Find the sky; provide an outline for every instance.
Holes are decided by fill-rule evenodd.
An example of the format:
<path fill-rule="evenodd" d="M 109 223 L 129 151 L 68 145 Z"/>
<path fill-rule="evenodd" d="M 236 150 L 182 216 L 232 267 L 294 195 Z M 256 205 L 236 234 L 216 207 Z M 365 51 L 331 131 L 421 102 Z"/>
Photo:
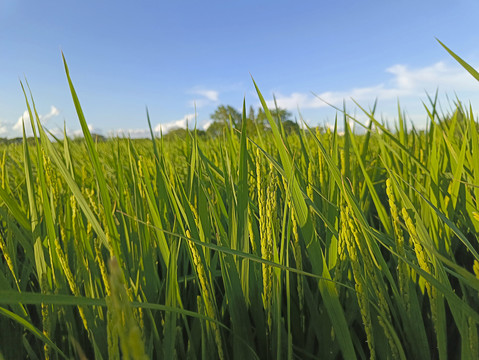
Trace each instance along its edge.
<path fill-rule="evenodd" d="M 43 0 L 0 0 L 0 137 L 21 137 L 23 120 L 30 125 L 20 82 L 29 83 L 42 124 L 54 134 L 61 134 L 65 125 L 69 134 L 78 136 L 80 126 L 71 97 L 62 60 L 64 54 L 89 127 L 96 134 L 138 137 L 148 136 L 147 106 L 153 127 L 157 132 L 196 123 L 198 128 L 206 128 L 215 109 L 222 104 L 240 109 L 243 101 L 256 108 L 260 105 L 253 83 L 253 77 L 270 106 L 274 106 L 273 94 L 279 107 L 288 109 L 299 122 L 301 118 L 311 126 L 333 124 L 337 111 L 333 106 L 342 108 L 345 102 L 347 111 L 365 122 L 366 118 L 354 104 L 353 99 L 367 110 L 378 100 L 376 116 L 392 123 L 397 119 L 398 105 L 416 127 L 425 126 L 427 116 L 423 104 L 438 91 L 444 113 L 450 111 L 457 96 L 465 104 L 471 104 L 475 112 L 479 109 L 479 84 L 435 40 L 440 40 L 473 66 L 479 65 L 479 29 L 477 25 L 479 1 L 471 0 L 338 1 L 260 1 L 199 1 Z"/>

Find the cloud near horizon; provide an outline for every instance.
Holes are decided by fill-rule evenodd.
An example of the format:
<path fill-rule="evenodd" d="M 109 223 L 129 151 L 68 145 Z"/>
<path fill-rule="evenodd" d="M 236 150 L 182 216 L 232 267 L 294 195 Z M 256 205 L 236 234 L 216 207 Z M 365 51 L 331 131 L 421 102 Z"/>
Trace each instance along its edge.
<path fill-rule="evenodd" d="M 359 102 L 373 102 L 377 99 L 380 100 L 393 100 L 421 96 L 427 93 L 432 94 L 438 89 L 442 91 L 455 91 L 455 89 L 460 89 L 460 91 L 478 91 L 477 81 L 470 76 L 466 71 L 456 64 L 450 65 L 443 61 L 440 61 L 432 65 L 414 69 L 402 64 L 396 64 L 384 70 L 393 76 L 389 81 L 367 87 L 353 88 L 349 90 L 341 91 L 326 91 L 316 95 L 308 92 L 293 92 L 288 95 L 277 93 L 275 95 L 278 106 L 289 110 L 322 108 L 330 105 L 340 106 L 344 100 L 354 99 Z M 269 107 L 274 107 L 274 99 L 266 101 Z"/>
<path fill-rule="evenodd" d="M 421 96 L 425 96 L 426 92 L 433 95 L 437 88 L 442 92 L 457 89 L 461 91 L 477 91 L 478 85 L 476 81 L 459 66 L 455 64 L 448 64 L 442 60 L 431 65 L 420 68 L 412 68 L 406 65 L 397 64 L 385 69 L 386 73 L 390 74 L 391 78 L 384 82 L 366 87 L 359 87 L 341 91 L 325 91 L 316 95 L 309 92 L 293 92 L 288 95 L 276 93 L 276 100 L 279 107 L 287 109 L 291 111 L 311 109 L 328 108 L 329 104 L 340 107 L 345 100 L 353 99 L 361 104 L 372 103 L 377 99 L 381 101 L 388 101 L 396 106 L 398 99 L 409 108 L 407 100 L 416 99 Z M 159 124 L 153 129 L 157 135 L 161 130 L 164 134 L 175 128 L 186 128 L 186 123 L 193 124 L 196 118 L 193 112 L 178 120 Z M 191 92 L 203 96 L 206 101 L 218 101 L 219 95 L 217 91 L 200 89 Z M 119 130 L 118 133 L 128 134 L 133 137 L 150 137 L 148 129 Z M 409 119 L 421 124 L 424 120 L 424 116 L 417 113 L 408 114 Z M 212 123 L 211 119 L 202 119 L 197 123 L 202 125 L 198 127 L 206 130 Z M 393 119 L 397 108 L 389 109 L 382 113 L 385 117 Z M 362 118 L 362 113 L 354 114 L 357 119 L 367 121 L 366 117 Z M 274 99 L 267 100 L 268 107 L 274 107 Z M 309 119 L 304 119 L 309 123 Z"/>
<path fill-rule="evenodd" d="M 161 123 L 157 125 L 154 129 L 155 133 L 163 132 L 161 133 L 166 133 L 171 130 L 178 128 L 186 128 L 187 124 L 194 124 L 196 117 L 197 119 L 197 114 L 193 113 L 191 113 L 184 115 L 181 119 L 165 123 Z"/>
<path fill-rule="evenodd" d="M 402 108 L 410 110 L 411 99 L 417 99 L 427 93 L 434 94 L 438 88 L 442 93 L 447 92 L 453 93 L 456 89 L 460 92 L 476 92 L 479 88 L 476 80 L 471 77 L 459 64 L 440 61 L 428 66 L 415 68 L 402 64 L 397 64 L 384 69 L 389 78 L 383 82 L 369 86 L 352 88 L 344 90 L 324 91 L 316 95 L 310 92 L 295 91 L 288 94 L 280 93 L 275 94 L 278 106 L 293 111 L 300 110 L 328 108 L 329 104 L 340 107 L 345 100 L 353 99 L 362 105 L 372 104 L 376 99 L 383 103 L 396 104 L 396 100 L 401 100 Z M 200 119 L 196 113 L 187 113 L 180 119 L 158 124 L 153 128 L 156 135 L 160 132 L 166 133 L 176 128 L 186 128 L 187 122 L 191 128 L 198 119 L 198 127 L 206 130 L 211 123 L 211 119 L 204 118 Z M 197 107 L 212 105 L 220 101 L 219 91 L 197 87 L 192 89 L 189 93 L 201 97 L 196 102 Z M 29 121 L 28 110 L 24 112 L 15 123 L 0 121 L 0 135 L 17 136 L 21 133 L 23 120 L 27 125 Z M 147 128 L 127 129 L 105 129 L 105 133 L 112 136 L 121 135 L 135 137 L 149 137 L 150 133 Z M 49 113 L 40 115 L 40 119 L 43 125 L 60 114 L 59 109 L 51 104 Z M 410 119 L 421 122 L 424 115 L 420 115 L 420 110 L 410 114 Z M 387 118 L 394 117 L 394 105 L 381 114 Z M 310 114 L 305 120 L 310 123 L 319 121 L 315 116 Z M 268 107 L 274 107 L 274 100 L 270 98 L 267 102 Z M 78 130 L 67 133 L 73 136 L 81 135 Z M 103 130 L 91 127 L 91 130 L 99 133 Z M 30 125 L 26 127 L 28 137 L 31 132 Z M 416 101 L 422 109 L 421 103 Z"/>
<path fill-rule="evenodd" d="M 24 122 L 27 123 L 30 119 L 29 113 L 26 109 L 23 114 L 18 118 L 17 122 L 13 125 L 11 129 L 18 132 L 18 131 L 22 131 L 22 126 Z M 45 123 L 52 118 L 60 114 L 60 112 L 55 106 L 51 105 L 49 113 L 43 115 L 39 115 L 40 121 L 43 123 Z"/>
<path fill-rule="evenodd" d="M 190 113 L 185 115 L 180 119 L 165 123 L 160 123 L 156 125 L 153 129 L 154 135 L 158 136 L 161 131 L 164 135 L 165 134 L 172 130 L 180 128 L 186 128 L 187 124 L 190 128 L 194 124 L 198 114 Z M 113 137 L 118 136 L 122 137 L 122 136 L 134 138 L 148 138 L 151 136 L 149 128 L 130 128 L 126 129 L 122 128 L 107 131 L 107 136 L 111 136 Z M 101 134 L 101 130 L 97 130 Z"/>
<path fill-rule="evenodd" d="M 1 121 L 0 124 L 0 135 L 8 134 L 9 130 L 7 126 L 1 124 Z"/>

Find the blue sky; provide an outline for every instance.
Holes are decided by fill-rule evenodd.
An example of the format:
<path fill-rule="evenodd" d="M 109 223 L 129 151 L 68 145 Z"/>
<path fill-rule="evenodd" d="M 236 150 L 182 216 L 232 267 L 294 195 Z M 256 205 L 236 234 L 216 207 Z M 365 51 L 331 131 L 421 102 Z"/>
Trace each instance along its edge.
<path fill-rule="evenodd" d="M 147 127 L 145 107 L 149 108 L 151 120 L 156 129 L 184 125 L 186 118 L 196 119 L 200 128 L 208 124 L 210 116 L 218 105 L 227 104 L 240 108 L 244 96 L 248 105 L 259 106 L 250 75 L 254 77 L 264 96 L 271 102 L 274 93 L 280 107 L 288 108 L 297 118 L 299 108 L 304 119 L 312 125 L 333 122 L 335 111 L 316 98 L 313 93 L 337 106 L 345 99 L 351 113 L 357 112 L 349 99 L 353 98 L 368 109 L 378 97 L 378 115 L 392 122 L 397 115 L 397 100 L 417 126 L 422 126 L 426 117 L 421 101 L 427 101 L 426 92 L 433 93 L 438 89 L 442 97 L 455 95 L 479 110 L 479 85 L 444 50 L 436 41 L 437 37 L 474 66 L 479 64 L 479 31 L 477 27 L 478 1 L 317 1 L 135 1 L 66 1 L 0 0 L 0 138 L 21 135 L 21 120 L 26 108 L 19 80 L 27 78 L 43 123 L 54 132 L 60 131 L 65 123 L 70 133 L 75 134 L 79 126 L 71 99 L 61 58 L 63 50 L 87 120 L 93 130 L 106 135 L 119 131 L 132 136 L 143 136 Z M 444 110 L 450 109 L 443 99 Z"/>

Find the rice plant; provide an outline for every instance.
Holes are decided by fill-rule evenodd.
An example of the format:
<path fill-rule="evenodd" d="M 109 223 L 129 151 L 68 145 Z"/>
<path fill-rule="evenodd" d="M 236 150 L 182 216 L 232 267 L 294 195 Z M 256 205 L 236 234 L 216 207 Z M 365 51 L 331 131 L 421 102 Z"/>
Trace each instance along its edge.
<path fill-rule="evenodd" d="M 339 111 L 334 130 L 306 127 L 289 135 L 270 111 L 258 87 L 254 84 L 269 124 L 268 131 L 247 132 L 245 103 L 241 130 L 228 125 L 217 138 L 200 137 L 196 130 L 187 130 L 185 138 L 156 137 L 150 127 L 151 139 L 111 138 L 104 142 L 93 141 L 67 66 L 64 61 L 67 78 L 84 137 L 79 140 L 53 138 L 42 126 L 27 83 L 22 85 L 31 122 L 24 125 L 23 144 L 3 146 L 0 161 L 1 174 L 0 191 L 0 358 L 66 359 L 176 359 L 479 359 L 479 214 L 479 127 L 472 110 L 458 101 L 448 114 L 440 114 L 436 95 L 426 107 L 427 130 L 408 129 L 407 120 L 400 116 L 395 127 L 388 126 L 364 109 L 370 123 L 365 126 L 345 111 Z M 478 81 L 479 73 L 446 48 Z M 26 127 L 33 131 L 33 142 L 26 139 Z"/>

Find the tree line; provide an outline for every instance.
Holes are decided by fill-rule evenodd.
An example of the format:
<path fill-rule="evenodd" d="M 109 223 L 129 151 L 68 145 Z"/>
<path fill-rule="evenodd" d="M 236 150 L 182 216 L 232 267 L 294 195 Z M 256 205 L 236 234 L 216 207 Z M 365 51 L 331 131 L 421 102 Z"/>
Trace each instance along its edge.
<path fill-rule="evenodd" d="M 205 136 L 216 137 L 222 135 L 226 127 L 232 126 L 235 129 L 242 130 L 243 115 L 237 109 L 230 105 L 220 105 L 210 116 L 212 123 L 208 126 L 206 130 L 198 130 L 198 135 Z M 264 111 L 261 107 L 256 110 L 253 106 L 250 106 L 246 118 L 246 131 L 250 134 L 256 133 L 257 129 L 260 131 L 269 131 L 269 124 Z M 278 107 L 270 110 L 273 119 L 281 122 L 286 133 L 296 132 L 300 127 L 292 118 L 292 114 L 287 110 Z M 186 129 L 171 129 L 165 137 L 177 136 L 184 137 Z"/>

